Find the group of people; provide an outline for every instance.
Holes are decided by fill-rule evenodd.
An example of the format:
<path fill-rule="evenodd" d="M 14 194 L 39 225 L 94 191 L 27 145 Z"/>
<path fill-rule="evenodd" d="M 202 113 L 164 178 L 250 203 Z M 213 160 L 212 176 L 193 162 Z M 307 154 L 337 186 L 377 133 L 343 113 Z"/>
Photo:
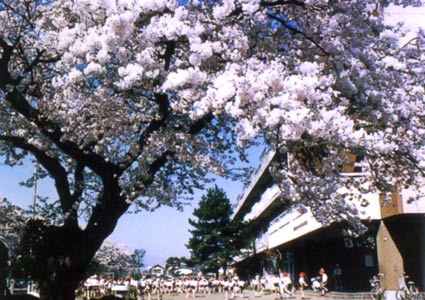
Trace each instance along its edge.
<path fill-rule="evenodd" d="M 224 293 L 226 298 L 233 298 L 235 294 L 242 293 L 245 286 L 245 281 L 240 280 L 238 276 L 226 276 L 217 278 L 213 277 L 195 276 L 190 277 L 170 277 L 166 278 L 158 277 L 154 279 L 147 277 L 142 277 L 139 281 L 139 290 L 143 300 L 144 299 L 144 295 L 153 290 L 158 290 L 160 294 L 185 294 L 187 298 L 196 298 L 196 294 L 201 294 Z"/>
<path fill-rule="evenodd" d="M 292 297 L 295 290 L 295 286 L 293 282 L 289 273 L 285 271 L 278 275 L 270 275 L 262 277 L 258 275 L 251 281 L 251 287 L 256 297 L 259 297 L 269 291 L 274 292 L 279 294 L 281 299 L 286 299 Z M 319 275 L 312 278 L 311 281 L 311 288 L 315 291 L 320 291 L 323 296 L 328 292 L 328 276 L 325 271 L 324 268 L 320 268 L 318 273 Z M 298 285 L 297 287 L 301 294 L 302 299 L 306 299 L 305 298 L 304 290 L 309 287 L 308 281 L 305 272 L 299 272 Z"/>
<path fill-rule="evenodd" d="M 201 294 L 224 293 L 225 300 L 232 299 L 238 296 L 242 299 L 244 290 L 247 286 L 245 281 L 240 280 L 238 276 L 206 277 L 201 275 L 197 276 L 174 277 L 154 276 L 140 276 L 140 278 L 133 278 L 129 276 L 124 277 L 117 280 L 107 279 L 102 275 L 89 277 L 84 283 L 84 291 L 86 294 L 86 299 L 90 299 L 107 295 L 121 293 L 127 293 L 135 299 L 146 300 L 151 300 L 152 297 L 158 300 L 162 300 L 162 295 L 179 294 L 183 294 L 188 298 L 196 298 L 196 294 Z M 250 284 L 255 296 L 258 297 L 270 292 L 279 294 L 281 299 L 286 299 L 292 297 L 296 287 L 301 294 L 302 299 L 305 299 L 304 290 L 311 286 L 312 290 L 319 291 L 324 296 L 328 291 L 328 276 L 323 268 L 320 268 L 317 276 L 313 276 L 309 285 L 305 272 L 299 272 L 298 284 L 294 284 L 289 273 L 285 271 L 278 275 L 255 276 L 252 280 Z M 339 265 L 333 271 L 332 276 L 335 281 L 335 287 L 342 288 L 340 281 L 341 271 Z"/>
<path fill-rule="evenodd" d="M 222 277 L 218 278 L 212 277 L 197 276 L 175 277 L 149 276 L 142 276 L 137 279 L 127 276 L 118 280 L 106 279 L 102 274 L 90 276 L 84 283 L 82 292 L 86 294 L 86 298 L 91 299 L 107 295 L 121 293 L 128 293 L 132 298 L 141 300 L 154 298 L 161 300 L 163 295 L 178 294 L 183 294 L 188 298 L 196 298 L 196 294 L 224 293 L 226 299 L 233 298 L 238 294 L 242 294 L 245 286 L 245 282 L 240 280 L 238 276 Z"/>

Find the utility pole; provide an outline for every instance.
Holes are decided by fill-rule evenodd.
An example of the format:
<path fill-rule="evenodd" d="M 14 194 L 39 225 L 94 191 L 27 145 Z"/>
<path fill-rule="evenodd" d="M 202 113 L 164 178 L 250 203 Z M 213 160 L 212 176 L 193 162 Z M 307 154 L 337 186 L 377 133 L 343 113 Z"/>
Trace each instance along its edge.
<path fill-rule="evenodd" d="M 37 179 L 38 167 L 38 163 L 36 160 L 34 163 L 34 173 L 33 178 L 34 182 L 33 195 L 33 206 L 32 219 L 35 219 L 35 213 L 36 207 L 35 209 L 36 204 L 37 192 L 37 183 L 38 177 Z"/>

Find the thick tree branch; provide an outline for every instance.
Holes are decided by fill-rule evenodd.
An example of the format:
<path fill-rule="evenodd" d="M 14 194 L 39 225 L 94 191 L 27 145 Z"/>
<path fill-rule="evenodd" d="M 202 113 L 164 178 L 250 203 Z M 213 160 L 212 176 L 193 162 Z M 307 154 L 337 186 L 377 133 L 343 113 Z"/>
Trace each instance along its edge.
<path fill-rule="evenodd" d="M 0 135 L 0 140 L 9 143 L 13 146 L 27 151 L 31 153 L 35 156 L 37 160 L 49 173 L 53 177 L 55 184 L 56 189 L 60 200 L 62 211 L 64 215 L 69 212 L 73 205 L 73 197 L 71 197 L 70 188 L 69 182 L 67 177 L 67 173 L 58 160 L 58 159 L 48 156 L 45 152 L 34 146 L 26 142 L 24 138 L 16 137 L 14 136 Z M 77 222 L 76 218 L 73 222 Z"/>
<path fill-rule="evenodd" d="M 309 41 L 317 47 L 324 55 L 328 56 L 331 54 L 325 50 L 320 44 L 311 37 L 309 36 L 304 32 L 298 29 L 293 26 L 288 25 L 288 22 L 270 13 L 265 14 L 270 18 L 276 21 L 277 21 L 284 27 L 290 31 L 296 34 L 298 34 L 305 38 L 305 39 Z"/>
<path fill-rule="evenodd" d="M 94 247 L 94 251 L 96 251 L 106 237 L 112 233 L 119 219 L 128 209 L 131 203 L 126 201 L 126 198 L 122 195 L 118 177 L 111 172 L 108 172 L 109 176 L 105 176 L 102 180 L 103 189 L 99 194 L 97 203 L 93 208 L 92 213 L 87 223 L 84 233 L 86 237 L 91 240 L 96 239 L 92 244 Z"/>
<path fill-rule="evenodd" d="M 170 41 L 165 42 L 166 46 L 166 49 L 164 54 L 159 57 L 163 59 L 164 59 L 164 68 L 167 72 L 168 71 L 171 63 L 171 59 L 175 51 L 176 43 L 176 42 L 172 40 Z"/>
<path fill-rule="evenodd" d="M 162 153 L 156 160 L 151 163 L 148 169 L 145 173 L 144 177 L 142 181 L 145 186 L 150 185 L 154 180 L 155 175 L 169 160 L 173 158 L 176 153 L 172 151 L 167 150 Z"/>
<path fill-rule="evenodd" d="M 4 40 L 0 37 L 0 46 L 3 50 L 2 55 L 0 61 L 0 88 L 4 90 L 7 84 L 11 84 L 14 85 L 18 83 L 18 81 L 17 80 L 12 78 L 9 72 L 8 66 L 13 52 L 14 48 L 10 45 Z"/>
<path fill-rule="evenodd" d="M 141 177 L 141 182 L 146 186 L 150 185 L 154 181 L 155 175 L 167 162 L 173 159 L 176 153 L 174 151 L 166 150 L 152 162 L 146 172 L 144 174 L 142 179 Z M 188 133 L 192 135 L 196 135 L 203 129 L 207 126 L 207 125 L 214 117 L 212 113 L 208 113 L 202 118 L 198 120 L 189 127 Z"/>
<path fill-rule="evenodd" d="M 41 59 L 45 51 L 44 50 L 39 52 L 35 58 L 31 63 L 27 62 L 27 66 L 24 70 L 23 73 L 25 74 L 33 71 L 33 69 L 37 66 Z"/>
<path fill-rule="evenodd" d="M 138 150 L 135 154 L 130 151 L 126 154 L 122 160 L 121 166 L 121 172 L 124 172 L 137 158 L 145 149 L 145 147 L 149 138 L 153 133 L 157 131 L 165 125 L 170 112 L 169 106 L 170 106 L 168 95 L 164 94 L 156 93 L 154 101 L 157 103 L 161 118 L 152 120 L 149 124 L 141 134 L 139 139 L 137 143 L 138 145 Z"/>
<path fill-rule="evenodd" d="M 284 0 L 270 1 L 272 2 L 262 0 L 260 3 L 260 6 L 265 7 L 272 7 L 282 5 L 286 5 L 291 4 L 289 5 L 294 5 L 302 7 L 305 7 L 305 3 L 301 1 L 291 0 Z"/>
<path fill-rule="evenodd" d="M 167 94 L 159 93 L 155 93 L 154 101 L 157 103 L 160 114 L 160 118 L 152 120 L 145 130 L 144 130 L 139 139 L 138 143 L 139 149 L 136 154 L 128 153 L 125 155 L 121 165 L 122 166 L 121 170 L 123 171 L 128 168 L 141 153 L 143 153 L 146 142 L 151 135 L 165 125 L 168 117 L 170 113 L 170 106 L 169 99 Z M 164 54 L 160 55 L 160 59 L 164 59 L 164 69 L 168 71 L 170 66 L 172 57 L 174 54 L 176 46 L 176 42 L 172 40 L 165 42 L 166 48 Z"/>
<path fill-rule="evenodd" d="M 84 167 L 85 167 L 81 162 L 77 162 L 77 163 L 74 174 L 74 191 L 72 195 L 75 200 L 77 200 L 81 198 L 84 188 L 83 189 L 84 179 Z"/>
<path fill-rule="evenodd" d="M 68 207 L 65 207 L 65 209 L 69 215 L 68 216 L 65 220 L 65 224 L 69 219 L 69 222 L 73 223 L 73 222 L 78 223 L 78 213 L 77 208 L 81 202 L 82 200 L 82 196 L 84 189 L 84 166 L 81 162 L 77 162 L 74 173 L 74 187 L 73 192 L 71 195 L 72 199 L 73 200 L 68 203 Z"/>
<path fill-rule="evenodd" d="M 12 105 L 14 109 L 25 117 L 28 121 L 36 124 L 40 131 L 52 141 L 58 148 L 71 157 L 87 166 L 97 174 L 102 177 L 107 176 L 107 172 L 112 171 L 116 173 L 120 173 L 119 168 L 111 163 L 105 161 L 103 157 L 92 152 L 85 153 L 74 142 L 68 141 L 62 141 L 63 134 L 58 126 L 54 123 L 48 120 L 40 118 L 38 110 L 31 106 L 23 95 L 16 89 L 6 94 L 6 100 Z"/>
<path fill-rule="evenodd" d="M 259 2 L 260 6 L 261 7 L 266 8 L 278 6 L 287 5 L 293 5 L 303 7 L 305 7 L 305 3 L 301 1 L 291 0 L 285 0 L 267 1 L 263 0 Z M 240 5 L 234 9 L 228 16 L 231 17 L 236 16 L 240 16 L 243 12 L 243 10 L 241 6 Z"/>
<path fill-rule="evenodd" d="M 214 117 L 215 116 L 211 113 L 208 113 L 201 118 L 194 122 L 190 127 L 188 131 L 188 133 L 192 135 L 196 135 L 210 123 Z"/>

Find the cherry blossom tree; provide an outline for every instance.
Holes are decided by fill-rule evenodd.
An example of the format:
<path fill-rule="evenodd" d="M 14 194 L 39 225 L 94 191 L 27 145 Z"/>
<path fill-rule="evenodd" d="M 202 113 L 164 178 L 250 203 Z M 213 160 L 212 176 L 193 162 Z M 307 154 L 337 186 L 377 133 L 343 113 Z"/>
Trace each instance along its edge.
<path fill-rule="evenodd" d="M 238 175 L 230 169 L 239 156 L 233 151 L 236 138 L 231 121 L 228 117 L 207 113 L 196 117 L 192 112 L 198 96 L 192 99 L 190 93 L 201 93 L 207 76 L 225 68 L 226 62 L 218 56 L 207 59 L 212 48 L 234 40 L 231 35 L 222 39 L 214 34 L 217 26 L 201 7 L 187 8 L 172 2 L 92 1 L 0 1 L 0 74 L 1 105 L 0 124 L 0 150 L 5 162 L 12 166 L 23 162 L 28 154 L 38 160 L 41 169 L 52 178 L 57 191 L 63 223 L 57 224 L 39 219 L 29 221 L 21 244 L 26 251 L 23 255 L 33 279 L 38 281 L 42 299 L 73 299 L 75 290 L 92 258 L 104 240 L 113 230 L 119 218 L 132 207 L 136 211 L 141 209 L 152 210 L 162 205 L 169 205 L 181 208 L 183 199 L 197 188 L 202 188 L 210 171 L 228 176 Z M 200 90 L 188 88 L 186 97 L 172 87 L 180 79 L 182 89 L 189 77 L 198 82 Z M 199 72 L 201 66 L 192 66 L 192 60 L 205 60 L 205 71 Z M 88 220 L 81 222 L 80 213 L 84 213 Z"/>
<path fill-rule="evenodd" d="M 9 291 L 6 283 L 6 279 L 11 277 L 17 264 L 17 250 L 22 232 L 25 226 L 26 214 L 24 210 L 17 206 L 12 204 L 6 198 L 0 198 L 0 228 L 1 232 L 0 237 L 0 295 L 7 295 Z"/>
<path fill-rule="evenodd" d="M 0 152 L 5 162 L 11 166 L 21 163 L 28 154 L 39 162 L 41 170 L 54 181 L 63 224 L 53 224 L 38 219 L 28 223 L 25 241 L 28 246 L 28 261 L 33 267 L 31 276 L 39 281 L 42 299 L 73 299 L 75 289 L 90 261 L 106 237 L 113 231 L 118 220 L 127 210 L 154 209 L 162 204 L 179 208 L 195 188 L 203 188 L 208 172 L 230 177 L 238 176 L 233 164 L 244 157 L 243 149 L 262 138 L 277 152 L 278 159 L 272 173 L 290 200 L 311 206 L 318 219 L 324 222 L 355 217 L 354 211 L 346 209 L 347 190 L 353 195 L 376 189 L 386 194 L 396 182 L 401 186 L 419 186 L 424 169 L 424 31 L 411 31 L 401 25 L 391 26 L 385 23 L 385 9 L 391 1 L 253 0 L 194 1 L 181 6 L 177 1 L 155 0 L 139 1 L 125 0 L 0 0 Z M 347 153 L 354 153 L 360 158 L 357 166 L 362 168 L 362 177 L 342 176 L 340 171 L 347 162 Z M 394 4 L 422 6 L 421 1 L 405 0 Z M 83 211 L 88 221 L 80 222 Z"/>
<path fill-rule="evenodd" d="M 117 279 L 128 275 L 135 276 L 140 274 L 140 270 L 143 265 L 143 258 L 146 250 L 137 249 L 132 253 L 123 245 L 117 244 L 110 241 L 106 240 L 97 252 L 95 256 L 93 265 L 97 266 L 93 270 L 94 273 L 89 275 L 104 273 L 113 273 L 115 278 Z"/>
<path fill-rule="evenodd" d="M 0 227 L 1 229 L 0 240 L 6 244 L 8 249 L 9 255 L 12 259 L 10 260 L 15 260 L 17 255 L 19 242 L 21 236 L 25 226 L 25 222 L 28 217 L 28 212 L 17 206 L 12 204 L 8 200 L 4 198 L 0 198 Z"/>

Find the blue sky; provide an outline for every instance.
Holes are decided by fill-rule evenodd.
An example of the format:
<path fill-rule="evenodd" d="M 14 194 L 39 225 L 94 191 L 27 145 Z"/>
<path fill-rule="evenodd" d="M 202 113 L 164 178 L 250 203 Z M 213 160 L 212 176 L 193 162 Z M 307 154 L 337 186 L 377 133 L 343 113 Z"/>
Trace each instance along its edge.
<path fill-rule="evenodd" d="M 120 220 L 114 232 L 109 239 L 114 242 L 126 244 L 130 250 L 137 248 L 141 248 L 146 250 L 145 263 L 149 265 L 160 263 L 164 263 L 167 258 L 171 256 L 175 256 L 179 257 L 184 256 L 189 257 L 189 252 L 185 246 L 190 237 L 189 229 L 191 228 L 188 222 L 188 218 L 193 218 L 192 214 L 193 209 L 197 207 L 197 202 L 204 193 L 199 191 L 195 196 L 190 206 L 185 206 L 183 213 L 171 207 L 162 207 L 153 212 L 144 212 L 136 214 L 126 215 Z M 233 203 L 243 187 L 240 183 L 222 180 L 221 179 L 216 182 L 218 186 L 224 189 L 228 197 Z"/>
<path fill-rule="evenodd" d="M 136 214 L 129 214 L 125 215 L 120 219 L 114 232 L 108 239 L 113 242 L 126 245 L 130 251 L 137 249 L 145 249 L 146 253 L 144 261 L 146 265 L 163 264 L 168 257 L 173 256 L 179 257 L 184 256 L 189 257 L 189 252 L 185 246 L 190 237 L 188 219 L 192 217 L 193 209 L 197 207 L 197 202 L 206 191 L 199 191 L 194 195 L 194 199 L 190 205 L 184 207 L 183 213 L 175 209 L 168 207 L 162 207 L 153 212 L 143 212 Z M 13 203 L 23 207 L 27 207 L 32 204 L 33 198 L 33 189 L 20 186 L 19 182 L 28 179 L 33 173 L 34 169 L 31 164 L 27 166 L 17 166 L 12 168 L 7 166 L 0 166 L 0 197 L 5 197 Z M 237 197 L 242 191 L 243 187 L 240 182 L 227 181 L 223 179 L 217 179 L 216 184 L 224 190 L 232 203 L 234 203 Z M 53 187 L 48 180 L 39 180 L 37 187 L 37 194 L 43 196 L 48 196 L 55 197 L 55 192 Z M 258 149 L 252 149 L 250 158 L 254 166 L 257 164 L 259 155 Z"/>

